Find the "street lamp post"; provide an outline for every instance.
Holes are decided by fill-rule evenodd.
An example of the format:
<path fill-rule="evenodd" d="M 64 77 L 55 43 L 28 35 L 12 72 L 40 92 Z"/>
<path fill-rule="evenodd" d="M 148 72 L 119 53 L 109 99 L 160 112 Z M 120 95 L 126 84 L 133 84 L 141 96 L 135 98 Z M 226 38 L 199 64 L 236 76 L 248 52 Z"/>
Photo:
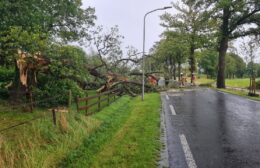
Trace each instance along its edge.
<path fill-rule="evenodd" d="M 145 35 L 146 31 L 145 33 L 146 27 L 146 17 L 150 14 L 152 13 L 160 10 L 164 10 L 172 8 L 171 6 L 168 6 L 166 7 L 155 9 L 146 13 L 144 16 L 143 27 L 143 48 L 142 63 L 142 101 L 144 101 L 144 93 L 145 77 L 145 72 L 144 68 L 145 66 L 145 60 L 144 62 L 145 58 Z"/>

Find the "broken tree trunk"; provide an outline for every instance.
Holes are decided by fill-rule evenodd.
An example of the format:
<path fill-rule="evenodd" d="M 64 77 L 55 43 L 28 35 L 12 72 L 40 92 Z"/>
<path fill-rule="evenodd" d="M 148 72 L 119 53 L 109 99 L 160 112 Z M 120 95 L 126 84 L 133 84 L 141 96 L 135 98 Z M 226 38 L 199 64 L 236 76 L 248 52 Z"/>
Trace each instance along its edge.
<path fill-rule="evenodd" d="M 39 70 L 48 66 L 49 62 L 47 59 L 43 58 L 40 52 L 37 53 L 33 55 L 33 56 L 27 53 L 20 50 L 17 50 L 18 57 L 15 61 L 15 77 L 13 83 L 10 87 L 9 89 L 10 93 L 10 101 L 15 104 L 20 103 L 22 102 L 24 98 L 29 100 L 27 101 L 29 101 L 33 98 L 31 98 L 32 92 L 32 88 L 37 82 L 37 77 L 36 75 Z"/>

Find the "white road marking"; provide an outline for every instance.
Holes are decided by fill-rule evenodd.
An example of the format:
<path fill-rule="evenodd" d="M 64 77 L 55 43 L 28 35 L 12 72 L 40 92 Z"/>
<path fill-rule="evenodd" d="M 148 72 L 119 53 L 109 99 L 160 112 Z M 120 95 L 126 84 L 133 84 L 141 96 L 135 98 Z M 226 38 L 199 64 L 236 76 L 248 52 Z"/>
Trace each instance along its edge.
<path fill-rule="evenodd" d="M 169 100 L 169 96 L 167 95 L 166 94 L 166 99 Z"/>
<path fill-rule="evenodd" d="M 197 166 L 192 154 L 188 143 L 186 138 L 184 134 L 180 134 L 182 135 L 179 135 L 181 142 L 182 146 L 185 156 L 186 161 L 189 168 L 197 168 Z"/>
<path fill-rule="evenodd" d="M 176 115 L 176 113 L 174 108 L 171 104 L 170 106 L 170 109 L 172 113 L 172 115 Z"/>
<path fill-rule="evenodd" d="M 171 94 L 170 97 L 179 97 L 184 95 L 184 93 L 173 93 L 175 94 Z"/>
<path fill-rule="evenodd" d="M 228 95 L 229 94 L 221 91 L 217 91 L 220 93 Z"/>

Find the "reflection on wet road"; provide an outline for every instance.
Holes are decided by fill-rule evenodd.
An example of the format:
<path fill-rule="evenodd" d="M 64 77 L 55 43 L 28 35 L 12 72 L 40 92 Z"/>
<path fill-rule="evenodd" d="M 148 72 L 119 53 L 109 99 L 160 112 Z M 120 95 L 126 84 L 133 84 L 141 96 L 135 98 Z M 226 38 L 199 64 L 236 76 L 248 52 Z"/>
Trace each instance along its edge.
<path fill-rule="evenodd" d="M 222 93 L 209 89 L 197 89 L 197 90 L 180 93 L 167 93 L 169 99 L 167 99 L 165 94 L 162 94 L 163 108 L 165 114 L 165 118 L 167 133 L 167 142 L 169 154 L 169 161 L 170 167 L 183 168 L 189 167 L 210 168 L 247 168 L 251 167 L 260 168 L 260 103 L 256 102 L 236 96 Z"/>

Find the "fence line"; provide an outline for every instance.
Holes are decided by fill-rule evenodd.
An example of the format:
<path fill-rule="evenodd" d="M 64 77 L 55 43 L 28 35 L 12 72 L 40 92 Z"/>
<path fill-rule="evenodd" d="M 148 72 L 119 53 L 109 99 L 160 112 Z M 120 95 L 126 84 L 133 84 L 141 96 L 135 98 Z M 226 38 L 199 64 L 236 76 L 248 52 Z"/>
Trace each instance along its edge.
<path fill-rule="evenodd" d="M 32 105 L 38 104 L 44 102 L 46 102 L 50 100 L 54 100 L 58 98 L 63 95 L 65 94 L 60 94 L 58 95 L 57 95 L 53 97 L 51 97 L 44 99 L 36 101 L 32 101 L 32 102 L 25 103 L 14 105 L 12 105 L 12 108 L 21 107 Z"/>
<path fill-rule="evenodd" d="M 25 125 L 37 120 L 41 119 L 46 118 L 46 115 L 42 115 L 44 116 L 39 116 L 35 117 L 32 119 L 25 121 L 20 122 L 17 124 L 15 124 L 11 126 L 1 129 L 0 128 L 0 133 L 4 132 L 11 129 L 15 128 L 19 126 Z M 36 101 L 29 103 L 25 103 L 17 105 L 12 106 L 12 108 L 16 108 L 23 107 L 29 105 L 33 105 L 43 102 L 47 102 L 47 101 L 56 99 L 62 95 L 64 95 L 65 94 L 62 94 L 52 97 L 37 101 Z M 52 108 L 51 112 L 52 110 L 52 116 L 54 125 L 56 125 L 56 112 L 60 112 L 59 111 L 57 107 L 52 107 L 51 110 Z M 69 91 L 69 96 L 68 107 L 69 109 L 72 103 L 71 100 L 72 100 L 71 95 L 72 97 L 71 91 Z"/>
<path fill-rule="evenodd" d="M 115 99 L 116 101 L 116 96 L 120 93 L 120 89 L 115 89 L 101 93 L 98 94 L 93 96 L 89 96 L 82 98 L 77 97 L 76 99 L 77 111 L 78 112 L 84 110 L 85 110 L 86 114 L 86 115 L 90 115 L 94 113 L 95 112 L 99 112 L 101 109 L 101 103 L 106 101 L 107 102 L 107 106 L 111 104 L 111 95 L 114 103 Z M 89 109 L 96 105 L 98 105 L 97 110 L 95 111 L 89 112 Z M 97 98 L 99 99 L 91 104 L 89 104 L 90 99 L 91 100 L 95 100 Z M 85 102 L 85 105 L 83 106 L 80 104 L 83 102 Z M 101 99 L 102 96 L 106 96 L 105 98 Z"/>
<path fill-rule="evenodd" d="M 40 119 L 45 118 L 45 116 L 40 116 L 42 117 L 37 117 L 33 118 L 33 119 L 18 123 L 19 124 L 13 125 L 11 126 L 0 130 L 0 133 L 4 132 L 11 129 L 15 128 L 19 126 L 28 124 L 32 122 L 33 121 Z"/>
<path fill-rule="evenodd" d="M 93 96 L 88 96 L 84 98 L 76 98 L 75 104 L 76 103 L 78 113 L 81 110 L 85 110 L 87 115 L 90 115 L 94 113 L 95 112 L 88 113 L 88 110 L 95 105 L 98 105 L 98 110 L 96 111 L 100 111 L 101 109 L 101 103 L 107 101 L 107 105 L 109 105 L 116 100 L 116 95 L 117 97 L 120 92 L 120 90 L 118 89 L 116 89 L 101 93 Z M 53 115 L 47 116 L 48 115 L 38 116 L 33 118 L 29 120 L 20 122 L 20 123 L 12 125 L 8 127 L 1 129 L 0 128 L 0 133 L 13 129 L 20 126 L 29 124 L 34 121 L 48 117 L 51 117 L 54 125 L 56 126 L 57 118 L 57 112 L 60 112 L 58 108 L 56 106 L 55 108 L 51 108 L 51 112 L 49 112 Z M 27 105 L 34 105 L 41 102 L 46 102 L 46 101 L 55 99 L 61 96 L 62 95 L 60 95 L 49 98 L 43 99 L 44 100 L 35 101 L 31 103 L 26 103 L 18 105 L 12 106 L 12 108 L 19 107 L 23 107 Z M 72 94 L 70 90 L 68 93 L 69 97 L 68 102 L 68 111 L 66 112 L 70 112 L 70 108 L 72 103 Z M 98 101 L 89 105 L 88 104 L 89 101 L 94 99 L 98 97 Z M 80 102 L 86 102 L 86 106 L 80 106 Z M 101 100 L 101 96 L 108 96 L 102 99 Z M 111 97 L 112 95 L 112 99 L 111 101 Z"/>

